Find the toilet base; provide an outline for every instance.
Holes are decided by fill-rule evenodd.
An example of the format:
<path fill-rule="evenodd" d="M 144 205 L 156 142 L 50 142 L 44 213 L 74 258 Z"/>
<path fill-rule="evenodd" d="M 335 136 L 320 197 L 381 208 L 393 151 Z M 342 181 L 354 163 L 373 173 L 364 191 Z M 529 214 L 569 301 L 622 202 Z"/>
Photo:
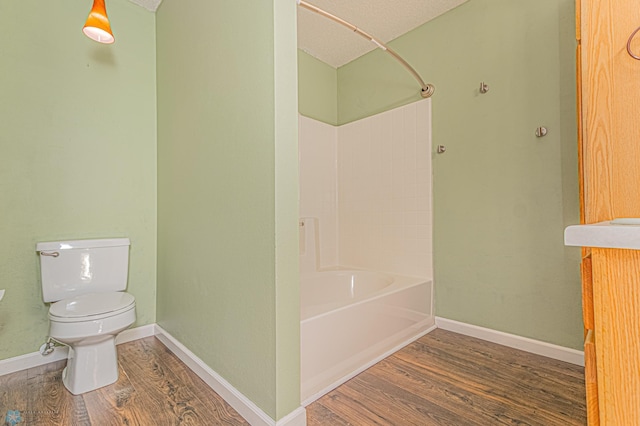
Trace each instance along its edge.
<path fill-rule="evenodd" d="M 62 380 L 64 385 L 72 394 L 77 395 L 88 392 L 115 383 L 118 378 L 118 372 L 117 353 L 115 345 L 115 335 L 101 342 L 88 345 L 69 347 L 68 361 L 62 375 Z"/>

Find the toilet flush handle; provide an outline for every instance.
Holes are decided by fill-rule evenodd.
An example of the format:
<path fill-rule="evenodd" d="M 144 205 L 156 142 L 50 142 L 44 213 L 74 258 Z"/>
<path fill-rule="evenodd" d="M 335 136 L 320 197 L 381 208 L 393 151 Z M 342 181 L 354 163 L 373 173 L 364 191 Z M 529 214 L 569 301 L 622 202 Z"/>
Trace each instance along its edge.
<path fill-rule="evenodd" d="M 40 254 L 42 256 L 58 257 L 60 255 L 59 252 L 45 252 L 41 251 Z"/>

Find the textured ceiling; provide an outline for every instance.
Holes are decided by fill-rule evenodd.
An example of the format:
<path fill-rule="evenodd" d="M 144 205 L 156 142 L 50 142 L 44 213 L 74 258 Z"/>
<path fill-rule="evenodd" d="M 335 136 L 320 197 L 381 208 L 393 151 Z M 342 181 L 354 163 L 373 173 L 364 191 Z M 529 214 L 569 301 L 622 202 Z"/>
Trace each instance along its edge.
<path fill-rule="evenodd" d="M 162 0 L 129 0 L 133 3 L 143 7 L 148 10 L 153 11 L 155 12 L 159 6 Z"/>
<path fill-rule="evenodd" d="M 308 2 L 325 10 L 351 23 L 385 43 L 394 39 L 469 0 L 308 0 Z M 298 47 L 311 55 L 336 68 L 341 66 L 376 48 L 374 44 L 355 34 L 350 30 L 328 19 L 298 6 Z M 151 11 L 156 11 L 162 0 L 130 0 L 130 1 Z M 296 1 L 294 0 L 276 0 L 280 1 Z"/>
<path fill-rule="evenodd" d="M 347 21 L 385 43 L 390 41 L 469 0 L 308 0 L 308 2 Z M 298 6 L 298 47 L 311 55 L 336 68 L 341 66 L 376 48 L 374 44 L 339 24 L 306 9 Z"/>

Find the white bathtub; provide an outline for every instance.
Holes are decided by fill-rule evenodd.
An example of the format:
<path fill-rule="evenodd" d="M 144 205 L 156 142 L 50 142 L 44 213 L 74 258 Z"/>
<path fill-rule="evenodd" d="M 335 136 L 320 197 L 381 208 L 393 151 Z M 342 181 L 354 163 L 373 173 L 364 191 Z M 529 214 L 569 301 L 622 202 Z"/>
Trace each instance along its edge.
<path fill-rule="evenodd" d="M 435 324 L 432 308 L 432 280 L 370 271 L 350 270 L 334 270 L 302 275 L 300 288 L 301 300 L 301 404 L 306 406 L 321 396 L 390 354 L 433 329 Z"/>

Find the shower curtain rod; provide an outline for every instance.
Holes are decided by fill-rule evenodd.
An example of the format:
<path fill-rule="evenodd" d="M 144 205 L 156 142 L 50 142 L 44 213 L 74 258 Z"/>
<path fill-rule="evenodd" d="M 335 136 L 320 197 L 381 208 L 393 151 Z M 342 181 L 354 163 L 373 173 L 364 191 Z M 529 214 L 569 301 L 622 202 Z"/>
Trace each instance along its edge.
<path fill-rule="evenodd" d="M 424 98 L 428 98 L 433 95 L 435 88 L 432 84 L 426 84 L 414 68 L 410 65 L 398 54 L 384 43 L 352 24 L 322 9 L 303 0 L 296 0 L 297 4 L 302 7 L 332 20 L 350 29 L 373 43 L 396 59 L 417 80 L 421 87 L 421 96 Z"/>

